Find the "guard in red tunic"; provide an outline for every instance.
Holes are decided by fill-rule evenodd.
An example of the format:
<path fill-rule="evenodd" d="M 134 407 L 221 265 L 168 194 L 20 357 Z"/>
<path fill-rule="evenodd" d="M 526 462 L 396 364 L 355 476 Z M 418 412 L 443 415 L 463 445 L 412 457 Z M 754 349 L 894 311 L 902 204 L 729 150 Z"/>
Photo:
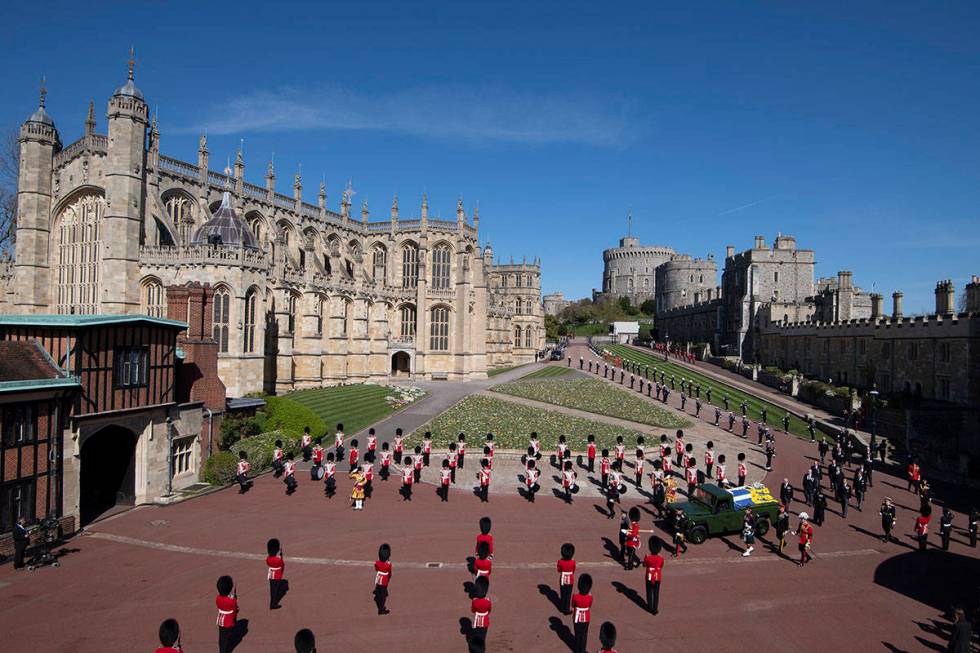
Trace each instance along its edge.
<path fill-rule="evenodd" d="M 394 461 L 396 465 L 401 465 L 404 446 L 404 438 L 402 428 L 397 428 L 395 432 L 393 447 Z"/>
<path fill-rule="evenodd" d="M 373 491 L 373 486 L 374 468 L 373 463 L 364 462 L 361 467 L 364 478 L 364 490 L 365 498 L 371 498 Z"/>
<path fill-rule="evenodd" d="M 661 554 L 661 540 L 655 536 L 650 536 L 648 543 L 650 553 L 644 557 L 643 564 L 645 571 L 645 579 L 647 606 L 650 613 L 656 615 L 659 609 L 659 596 L 662 577 L 662 571 L 665 561 Z"/>
<path fill-rule="evenodd" d="M 693 456 L 687 459 L 687 467 L 685 471 L 685 476 L 687 484 L 687 491 L 688 497 L 692 497 L 698 483 L 698 477 L 696 467 L 696 461 Z"/>
<path fill-rule="evenodd" d="M 354 438 L 351 442 L 351 447 L 348 456 L 349 471 L 352 472 L 358 467 L 359 461 L 358 441 Z"/>
<path fill-rule="evenodd" d="M 448 459 L 443 459 L 440 471 L 440 485 L 438 489 L 440 498 L 442 502 L 448 502 L 451 479 L 450 463 Z"/>
<path fill-rule="evenodd" d="M 315 441 L 312 450 L 311 480 L 319 480 L 318 475 L 318 470 L 323 467 L 324 449 L 322 445 L 322 438 L 317 437 Z"/>
<path fill-rule="evenodd" d="M 428 467 L 430 463 L 432 444 L 432 437 L 431 432 L 427 431 L 423 434 L 422 454 L 423 466 Z"/>
<path fill-rule="evenodd" d="M 641 530 L 639 527 L 639 522 L 641 515 L 639 508 L 635 506 L 629 509 L 628 516 L 629 520 L 625 540 L 625 549 L 623 557 L 624 565 L 627 571 L 631 570 L 640 562 L 636 552 L 640 544 L 639 533 L 653 533 L 653 530 Z"/>
<path fill-rule="evenodd" d="M 301 448 L 304 462 L 308 462 L 312 456 L 312 452 L 313 438 L 309 426 L 306 426 L 301 437 Z"/>
<path fill-rule="evenodd" d="M 532 457 L 536 460 L 539 460 L 541 457 L 540 451 L 541 447 L 537 432 L 531 432 L 530 437 L 528 455 Z"/>
<path fill-rule="evenodd" d="M 660 438 L 660 442 L 659 446 L 661 459 L 669 459 L 671 450 L 667 434 L 662 434 Z"/>
<path fill-rule="evenodd" d="M 375 459 L 378 440 L 374 428 L 370 428 L 367 437 L 367 449 L 365 453 L 364 461 L 373 463 Z"/>
<path fill-rule="evenodd" d="M 482 503 L 488 503 L 488 496 L 491 479 L 491 471 L 489 467 L 489 462 L 486 458 L 481 461 L 481 468 L 478 474 L 479 488 L 478 492 Z"/>
<path fill-rule="evenodd" d="M 528 460 L 526 464 L 525 479 L 526 495 L 529 502 L 535 502 L 535 495 L 539 488 L 538 479 L 540 474 L 536 467 L 534 460 Z"/>
<path fill-rule="evenodd" d="M 917 494 L 919 494 L 919 490 L 921 475 L 920 466 L 913 460 L 908 464 L 907 469 L 908 490 L 913 491 Z"/>
<path fill-rule="evenodd" d="M 221 576 L 217 582 L 217 595 L 215 601 L 217 609 L 218 645 L 219 653 L 230 653 L 233 645 L 233 638 L 236 628 L 239 609 L 233 579 L 229 576 Z"/>
<path fill-rule="evenodd" d="M 465 434 L 461 432 L 458 435 L 457 443 L 458 461 L 458 468 L 463 470 L 465 462 L 466 441 Z"/>
<path fill-rule="evenodd" d="M 415 484 L 421 483 L 421 475 L 424 464 L 424 458 L 422 452 L 421 446 L 416 446 L 414 450 L 413 467 Z"/>
<path fill-rule="evenodd" d="M 713 449 L 714 445 L 712 441 L 708 441 L 706 445 L 706 449 L 704 457 L 705 467 L 705 476 L 709 479 L 713 478 L 712 475 L 712 470 L 714 462 L 714 453 Z"/>
<path fill-rule="evenodd" d="M 564 460 L 564 468 L 562 472 L 562 485 L 564 492 L 564 496 L 565 502 L 570 504 L 572 501 L 572 494 L 578 490 L 576 473 L 573 468 L 573 464 L 571 460 Z"/>
<path fill-rule="evenodd" d="M 158 634 L 161 646 L 155 650 L 155 653 L 181 653 L 182 649 L 180 643 L 180 631 L 178 622 L 174 619 L 170 618 L 162 622 L 159 628 Z"/>
<path fill-rule="evenodd" d="M 931 505 L 923 505 L 920 514 L 916 519 L 914 525 L 914 531 L 918 544 L 918 551 L 923 552 L 927 551 L 928 528 L 931 518 Z"/>
<path fill-rule="evenodd" d="M 603 488 L 607 488 L 609 474 L 611 470 L 611 464 L 609 458 L 609 450 L 604 448 L 602 451 L 602 457 L 600 460 L 600 465 L 601 483 Z"/>
<path fill-rule="evenodd" d="M 324 464 L 324 475 L 325 497 L 332 498 L 336 493 L 336 481 L 335 477 L 336 469 L 336 465 L 333 452 L 329 452 L 326 457 L 326 460 Z"/>
<path fill-rule="evenodd" d="M 492 569 L 492 561 L 490 557 L 490 550 L 489 543 L 484 541 L 477 543 L 476 550 L 477 554 L 474 560 L 472 569 L 474 576 L 474 580 L 484 577 L 489 581 Z"/>
<path fill-rule="evenodd" d="M 602 647 L 599 651 L 599 653 L 618 653 L 615 648 L 617 637 L 616 627 L 610 622 L 603 622 L 600 627 L 599 636 L 600 642 Z"/>
<path fill-rule="evenodd" d="M 644 471 L 644 466 L 645 460 L 643 448 L 637 448 L 635 454 L 634 471 L 635 483 L 638 489 L 642 486 L 642 479 Z"/>
<path fill-rule="evenodd" d="M 490 614 L 492 610 L 492 602 L 488 595 L 489 585 L 489 580 L 485 577 L 480 577 L 474 583 L 473 598 L 471 602 L 471 612 L 473 616 L 472 620 L 471 637 L 478 637 L 481 641 L 485 642 L 487 636 L 490 623 Z"/>
<path fill-rule="evenodd" d="M 479 546 L 481 542 L 486 542 L 488 546 L 489 558 L 492 559 L 494 551 L 493 541 L 493 537 L 491 533 L 492 522 L 489 517 L 484 516 L 479 521 L 479 527 L 480 533 L 476 538 L 476 546 L 474 552 L 478 551 Z"/>
<path fill-rule="evenodd" d="M 243 494 L 249 490 L 252 485 L 252 481 L 248 479 L 248 474 L 251 466 L 248 460 L 247 452 L 243 450 L 239 452 L 239 460 L 236 467 L 236 479 L 240 486 L 239 494 Z"/>
<path fill-rule="evenodd" d="M 587 439 L 588 443 L 587 448 L 588 473 L 594 473 L 594 467 L 596 455 L 596 444 L 594 435 L 589 435 Z"/>
<path fill-rule="evenodd" d="M 378 558 L 374 565 L 375 572 L 374 598 L 378 611 L 378 615 L 385 615 L 391 612 L 386 606 L 386 602 L 388 597 L 388 588 L 392 572 L 392 565 L 390 561 L 391 550 L 389 544 L 385 543 L 379 547 Z"/>
<path fill-rule="evenodd" d="M 383 481 L 387 481 L 390 474 L 390 467 L 392 460 L 392 455 L 389 449 L 389 444 L 387 441 L 383 443 L 380 455 L 380 469 L 379 474 L 382 480 Z"/>
<path fill-rule="evenodd" d="M 591 595 L 592 579 L 590 575 L 586 573 L 580 576 L 578 582 L 578 592 L 572 596 L 571 605 L 573 612 L 574 646 L 574 653 L 587 653 L 588 630 L 591 619 L 591 611 L 593 604 L 593 596 Z"/>
<path fill-rule="evenodd" d="M 724 488 L 726 483 L 727 483 L 725 469 L 725 464 L 726 458 L 724 454 L 718 456 L 718 462 L 715 469 L 716 484 L 721 488 Z"/>
<path fill-rule="evenodd" d="M 415 479 L 415 474 L 412 456 L 405 457 L 405 466 L 401 469 L 402 481 L 402 485 L 400 489 L 404 501 L 411 501 L 412 489 Z"/>
<path fill-rule="evenodd" d="M 813 529 L 808 520 L 810 519 L 806 512 L 799 513 L 800 523 L 796 533 L 799 535 L 799 548 L 801 556 L 799 564 L 802 568 L 812 558 L 811 549 L 812 551 Z"/>
<path fill-rule="evenodd" d="M 576 564 L 574 559 L 575 549 L 571 543 L 566 543 L 561 546 L 561 556 L 557 563 L 557 570 L 559 574 L 559 583 L 560 609 L 563 615 L 571 615 L 571 600 Z"/>
<path fill-rule="evenodd" d="M 622 471 L 625 455 L 625 446 L 623 436 L 617 436 L 615 448 L 615 461 L 614 466 L 618 471 Z"/>
<path fill-rule="evenodd" d="M 492 468 L 492 463 L 495 453 L 495 446 L 494 435 L 491 433 L 486 433 L 486 439 L 485 446 L 489 448 L 489 456 L 491 460 L 491 466 Z"/>
<path fill-rule="evenodd" d="M 746 458 L 745 453 L 740 452 L 737 456 L 738 463 L 737 465 L 738 487 L 742 487 L 745 486 L 747 471 L 745 463 Z"/>
<path fill-rule="evenodd" d="M 683 430 L 678 429 L 676 433 L 676 438 L 674 446 L 676 457 L 676 465 L 682 468 L 683 459 L 685 443 Z"/>
<path fill-rule="evenodd" d="M 286 492 L 287 496 L 293 494 L 297 488 L 298 484 L 295 478 L 295 471 L 296 467 L 293 454 L 289 453 L 286 457 L 286 461 L 284 465 L 284 482 L 286 486 Z"/>
<path fill-rule="evenodd" d="M 279 539 L 273 538 L 267 541 L 267 552 L 266 565 L 268 570 L 267 577 L 269 581 L 270 597 L 270 610 L 275 610 L 280 608 L 280 604 L 281 599 L 285 593 L 286 583 L 284 579 L 284 562 L 282 550 Z"/>
<path fill-rule="evenodd" d="M 563 462 L 565 459 L 566 452 L 568 451 L 568 447 L 565 435 L 559 435 L 556 451 L 556 455 L 555 462 L 559 470 L 563 469 Z"/>
<path fill-rule="evenodd" d="M 276 439 L 272 457 L 272 465 L 274 469 L 274 477 L 279 478 L 284 472 L 285 454 L 282 441 L 278 439 Z"/>
<path fill-rule="evenodd" d="M 458 454 L 456 446 L 456 443 L 450 443 L 447 455 L 447 459 L 449 463 L 451 483 L 455 485 L 456 475 L 456 471 L 458 464 Z"/>

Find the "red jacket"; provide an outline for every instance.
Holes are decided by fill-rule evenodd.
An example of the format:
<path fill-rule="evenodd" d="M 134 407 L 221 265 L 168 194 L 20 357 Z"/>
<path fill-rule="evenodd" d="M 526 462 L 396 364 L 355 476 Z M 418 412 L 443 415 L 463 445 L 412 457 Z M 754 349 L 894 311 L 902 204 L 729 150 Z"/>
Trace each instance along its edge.
<path fill-rule="evenodd" d="M 389 583 L 392 571 L 392 564 L 386 561 L 384 562 L 379 560 L 374 563 L 374 567 L 376 571 L 375 581 L 375 585 L 383 587 L 387 587 Z"/>
<path fill-rule="evenodd" d="M 216 606 L 218 610 L 217 625 L 220 627 L 230 628 L 235 626 L 238 612 L 238 605 L 236 597 L 218 595 L 215 600 Z"/>
<path fill-rule="evenodd" d="M 644 567 L 646 568 L 646 578 L 647 582 L 656 582 L 662 580 L 662 571 L 664 564 L 664 560 L 662 556 L 655 554 L 649 554 L 643 558 Z"/>
<path fill-rule="evenodd" d="M 488 546 L 489 555 L 493 555 L 493 538 L 492 534 L 487 534 L 485 535 L 481 533 L 476 539 L 476 547 L 478 550 L 480 542 L 487 542 Z"/>
<path fill-rule="evenodd" d="M 560 575 L 560 585 L 572 585 L 574 582 L 574 573 L 576 568 L 576 564 L 574 560 L 567 560 L 561 559 L 557 561 L 557 570 Z"/>
<path fill-rule="evenodd" d="M 584 594 L 577 593 L 572 596 L 571 604 L 574 611 L 574 623 L 589 623 L 591 618 L 591 609 L 594 597 L 590 594 Z"/>
<path fill-rule="evenodd" d="M 489 598 L 477 598 L 472 600 L 471 605 L 471 610 L 474 616 L 473 623 L 473 628 L 489 628 L 490 622 L 489 616 L 492 609 L 492 604 Z"/>
<path fill-rule="evenodd" d="M 284 561 L 282 557 L 278 556 L 269 556 L 266 558 L 266 562 L 268 569 L 268 580 L 280 580 L 283 578 L 284 568 Z"/>
<path fill-rule="evenodd" d="M 488 559 L 484 559 L 476 558 L 473 564 L 476 577 L 484 576 L 488 577 L 491 575 L 492 567 L 492 561 Z"/>

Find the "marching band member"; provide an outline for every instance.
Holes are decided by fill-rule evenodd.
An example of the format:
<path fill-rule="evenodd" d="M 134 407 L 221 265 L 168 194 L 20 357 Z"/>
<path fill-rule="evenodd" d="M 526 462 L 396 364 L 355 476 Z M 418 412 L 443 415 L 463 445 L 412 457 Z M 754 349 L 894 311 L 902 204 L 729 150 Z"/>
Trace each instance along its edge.
<path fill-rule="evenodd" d="M 217 595 L 215 601 L 218 612 L 217 617 L 219 653 L 231 653 L 232 638 L 236 627 L 239 608 L 236 596 L 233 579 L 229 576 L 221 576 L 217 582 Z"/>
<path fill-rule="evenodd" d="M 649 554 L 644 557 L 643 564 L 645 571 L 645 582 L 647 605 L 648 611 L 655 616 L 659 609 L 659 597 L 664 559 L 660 554 L 662 545 L 660 539 L 652 535 L 648 540 Z"/>
<path fill-rule="evenodd" d="M 155 653 L 181 653 L 180 636 L 179 623 L 174 619 L 170 618 L 162 622 L 159 628 L 158 634 L 161 646 L 155 650 Z"/>
<path fill-rule="evenodd" d="M 561 557 L 557 562 L 556 566 L 559 574 L 560 604 L 560 609 L 563 615 L 571 615 L 571 600 L 576 564 L 574 559 L 575 547 L 569 543 L 564 543 L 561 547 L 560 553 Z"/>
<path fill-rule="evenodd" d="M 486 578 L 488 582 L 492 569 L 492 562 L 490 558 L 490 553 L 489 544 L 484 541 L 477 543 L 477 556 L 474 560 L 473 565 L 474 580 L 481 578 Z"/>
<path fill-rule="evenodd" d="M 490 614 L 492 610 L 492 602 L 488 595 L 489 582 L 486 577 L 479 577 L 474 583 L 474 597 L 471 602 L 471 611 L 473 615 L 471 635 L 479 638 L 485 642 L 490 624 Z"/>
<path fill-rule="evenodd" d="M 489 517 L 485 516 L 479 520 L 479 527 L 480 533 L 476 538 L 476 544 L 475 551 L 478 551 L 481 542 L 485 542 L 488 547 L 489 558 L 492 559 L 494 550 L 493 541 L 493 535 L 490 533 L 492 525 L 492 521 Z"/>
<path fill-rule="evenodd" d="M 402 428 L 396 428 L 393 445 L 394 461 L 396 465 L 401 465 L 404 445 L 404 438 Z"/>
<path fill-rule="evenodd" d="M 247 477 L 249 471 L 251 466 L 248 460 L 248 456 L 246 451 L 243 450 L 239 452 L 239 460 L 236 467 L 236 479 L 240 486 L 239 494 L 243 494 L 251 487 L 252 483 Z"/>
<path fill-rule="evenodd" d="M 400 489 L 404 501 L 411 501 L 412 487 L 415 480 L 415 471 L 412 458 L 409 456 L 405 458 L 405 466 L 400 469 L 402 476 L 402 485 Z"/>
<path fill-rule="evenodd" d="M 311 469 L 311 480 L 318 480 L 318 468 L 323 467 L 324 449 L 322 445 L 322 438 L 318 437 L 316 439 L 312 449 L 312 458 L 313 466 Z"/>
<path fill-rule="evenodd" d="M 281 607 L 279 603 L 284 593 L 283 590 L 285 583 L 283 579 L 284 569 L 284 561 L 280 542 L 277 538 L 273 538 L 267 541 L 267 554 L 266 563 L 268 571 L 267 576 L 269 581 L 270 597 L 269 610 L 275 610 Z"/>
<path fill-rule="evenodd" d="M 595 435 L 588 435 L 587 442 L 588 440 L 587 449 L 588 470 L 589 474 L 594 473 L 594 466 L 596 455 L 596 450 Z"/>
<path fill-rule="evenodd" d="M 301 439 L 301 448 L 304 462 L 310 461 L 312 454 L 312 449 L 313 439 L 309 426 L 305 426 Z"/>
<path fill-rule="evenodd" d="M 573 464 L 571 460 L 564 460 L 564 468 L 562 472 L 562 486 L 564 490 L 566 503 L 572 503 L 572 492 L 577 490 L 576 480 L 577 476 L 573 468 Z"/>
<path fill-rule="evenodd" d="M 367 449 L 365 453 L 364 459 L 366 462 L 373 463 L 375 459 L 377 446 L 377 436 L 374 428 L 373 427 L 369 429 L 367 440 Z"/>
<path fill-rule="evenodd" d="M 336 470 L 336 465 L 333 452 L 329 452 L 324 466 L 324 476 L 325 494 L 328 498 L 332 498 L 336 492 L 336 481 L 334 477 Z"/>
<path fill-rule="evenodd" d="M 390 561 L 391 550 L 389 544 L 385 543 L 379 547 L 378 555 L 378 559 L 374 564 L 375 573 L 374 598 L 378 611 L 378 615 L 385 615 L 391 612 L 386 606 L 388 594 L 388 587 L 392 572 L 392 565 Z"/>
<path fill-rule="evenodd" d="M 295 465 L 293 453 L 289 453 L 286 457 L 286 461 L 284 465 L 284 482 L 286 486 L 286 491 L 287 497 L 296 491 L 298 484 L 295 478 Z"/>
<path fill-rule="evenodd" d="M 587 649 L 588 630 L 591 617 L 591 610 L 593 603 L 593 596 L 591 595 L 592 579 L 588 573 L 580 575 L 578 582 L 578 592 L 571 598 L 571 604 L 574 611 L 573 623 L 575 644 L 574 649 L 575 653 L 586 653 Z"/>
<path fill-rule="evenodd" d="M 350 472 L 349 476 L 354 482 L 351 495 L 353 509 L 359 511 L 363 509 L 363 504 L 365 496 L 365 491 L 366 479 L 360 467 L 356 467 Z"/>
<path fill-rule="evenodd" d="M 539 487 L 537 483 L 539 476 L 539 471 L 536 469 L 535 460 L 528 460 L 526 464 L 525 481 L 528 501 L 533 503 L 535 500 L 535 494 Z"/>
<path fill-rule="evenodd" d="M 486 458 L 481 461 L 481 468 L 478 473 L 479 489 L 479 495 L 482 503 L 488 503 L 488 495 L 491 478 L 491 471 L 489 467 L 489 462 Z"/>

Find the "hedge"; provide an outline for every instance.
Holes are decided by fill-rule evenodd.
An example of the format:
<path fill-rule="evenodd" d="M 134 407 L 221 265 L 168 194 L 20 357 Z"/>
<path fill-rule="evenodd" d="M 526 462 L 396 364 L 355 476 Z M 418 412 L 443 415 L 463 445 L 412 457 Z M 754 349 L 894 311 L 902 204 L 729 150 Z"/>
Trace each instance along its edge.
<path fill-rule="evenodd" d="M 214 485 L 225 485 L 231 482 L 235 478 L 238 455 L 229 451 L 219 451 L 208 458 L 205 463 L 203 475 L 203 480 L 208 483 Z"/>
<path fill-rule="evenodd" d="M 292 438 L 278 431 L 274 431 L 241 439 L 231 447 L 230 452 L 236 462 L 240 451 L 246 451 L 253 472 L 257 473 L 271 466 L 272 454 L 275 447 L 275 441 L 280 438 L 283 442 L 283 447 L 286 454 L 292 453 L 296 455 L 300 450 L 300 441 L 298 437 Z"/>
<path fill-rule="evenodd" d="M 266 397 L 266 407 L 255 414 L 262 432 L 280 431 L 287 437 L 299 438 L 302 434 L 305 427 L 309 426 L 314 437 L 326 435 L 327 427 L 324 421 L 311 409 L 293 400 L 283 397 Z"/>

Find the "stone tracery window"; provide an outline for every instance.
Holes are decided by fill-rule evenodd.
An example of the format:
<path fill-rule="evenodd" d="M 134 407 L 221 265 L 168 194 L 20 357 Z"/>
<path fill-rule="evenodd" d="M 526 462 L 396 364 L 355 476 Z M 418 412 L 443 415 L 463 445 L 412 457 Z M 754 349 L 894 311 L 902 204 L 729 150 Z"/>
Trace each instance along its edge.
<path fill-rule="evenodd" d="M 164 317 L 165 311 L 165 303 L 163 286 L 158 280 L 150 278 L 144 282 L 141 289 L 141 308 L 143 313 L 152 317 Z"/>
<path fill-rule="evenodd" d="M 430 349 L 434 351 L 449 351 L 449 309 L 443 306 L 436 306 L 431 311 L 430 334 Z"/>
<path fill-rule="evenodd" d="M 413 244 L 409 243 L 404 246 L 402 257 L 402 287 L 407 288 L 415 288 L 418 284 L 418 248 Z"/>
<path fill-rule="evenodd" d="M 190 243 L 194 229 L 194 218 L 193 214 L 194 204 L 192 200 L 184 195 L 179 193 L 175 193 L 166 198 L 165 203 L 166 210 L 170 223 L 176 230 L 181 245 L 187 245 Z"/>
<path fill-rule="evenodd" d="M 514 347 L 521 347 L 521 341 L 522 329 L 520 325 L 516 325 L 514 329 Z"/>
<path fill-rule="evenodd" d="M 105 198 L 98 193 L 82 194 L 62 211 L 55 232 L 57 243 L 55 249 L 57 256 L 57 312 L 61 314 L 90 314 L 98 312 L 101 286 L 101 224 L 106 206 Z"/>
<path fill-rule="evenodd" d="M 525 348 L 532 348 L 532 329 L 529 325 L 525 330 Z"/>
<path fill-rule="evenodd" d="M 400 310 L 400 337 L 404 339 L 410 339 L 414 337 L 416 330 L 416 311 L 413 305 L 403 305 Z"/>
<path fill-rule="evenodd" d="M 379 245 L 374 247 L 373 256 L 373 278 L 376 283 L 384 283 L 386 280 L 386 250 L 383 246 Z"/>
<path fill-rule="evenodd" d="M 451 254 L 450 248 L 446 245 L 438 245 L 433 252 L 432 288 L 437 289 L 448 289 L 450 286 Z"/>
<path fill-rule="evenodd" d="M 244 303 L 244 318 L 243 322 L 244 332 L 243 353 L 254 353 L 254 341 L 256 320 L 255 319 L 256 314 L 257 294 L 256 290 L 254 288 L 247 290 Z"/>
<path fill-rule="evenodd" d="M 230 312 L 230 299 L 231 295 L 227 288 L 220 288 L 215 291 L 213 302 L 213 338 L 217 342 L 219 353 L 228 353 Z"/>

